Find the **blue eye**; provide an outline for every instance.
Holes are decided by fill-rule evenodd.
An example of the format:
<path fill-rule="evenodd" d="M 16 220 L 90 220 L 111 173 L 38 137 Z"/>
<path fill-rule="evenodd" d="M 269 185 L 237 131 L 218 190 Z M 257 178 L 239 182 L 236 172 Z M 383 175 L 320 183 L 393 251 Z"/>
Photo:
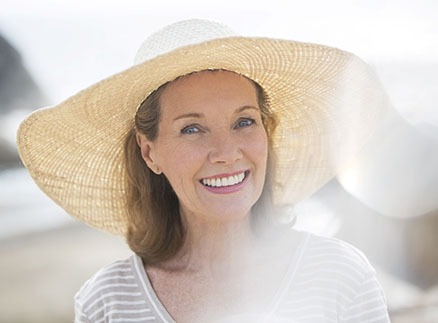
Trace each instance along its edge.
<path fill-rule="evenodd" d="M 241 119 L 237 122 L 236 127 L 237 128 L 249 127 L 249 126 L 253 125 L 255 121 L 253 119 L 247 118 L 243 118 L 245 119 Z"/>
<path fill-rule="evenodd" d="M 187 126 L 182 129 L 181 130 L 181 134 L 194 134 L 199 132 L 200 131 L 198 127 L 194 125 L 191 125 Z"/>

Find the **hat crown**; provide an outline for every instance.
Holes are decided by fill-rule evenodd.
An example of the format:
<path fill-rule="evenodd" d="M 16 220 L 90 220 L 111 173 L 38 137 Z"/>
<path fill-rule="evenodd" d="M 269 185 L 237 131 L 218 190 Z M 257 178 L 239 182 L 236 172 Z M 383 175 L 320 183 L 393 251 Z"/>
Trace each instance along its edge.
<path fill-rule="evenodd" d="M 223 24 L 211 21 L 200 19 L 192 19 L 188 20 L 183 20 L 167 26 L 149 36 L 142 44 L 137 52 L 134 61 L 135 66 L 151 59 L 181 47 L 192 45 L 215 39 L 231 37 L 238 35 L 230 28 Z"/>

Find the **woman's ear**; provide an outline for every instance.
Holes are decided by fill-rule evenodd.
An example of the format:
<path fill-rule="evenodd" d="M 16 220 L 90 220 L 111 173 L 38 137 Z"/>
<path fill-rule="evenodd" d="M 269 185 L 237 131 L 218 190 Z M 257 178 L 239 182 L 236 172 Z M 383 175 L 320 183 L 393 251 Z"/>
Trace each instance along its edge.
<path fill-rule="evenodd" d="M 154 152 L 155 154 L 154 143 L 148 139 L 147 138 L 144 134 L 138 133 L 136 135 L 137 144 L 139 145 L 141 152 L 142 157 L 145 162 L 150 170 L 156 174 L 160 176 L 161 172 L 160 167 L 158 166 L 156 162 Z"/>

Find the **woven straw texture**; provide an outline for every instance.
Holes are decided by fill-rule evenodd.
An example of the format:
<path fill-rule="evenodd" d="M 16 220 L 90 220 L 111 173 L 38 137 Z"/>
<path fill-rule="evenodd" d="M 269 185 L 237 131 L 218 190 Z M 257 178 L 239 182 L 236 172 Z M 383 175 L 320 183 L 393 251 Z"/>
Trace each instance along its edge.
<path fill-rule="evenodd" d="M 37 184 L 45 193 L 74 217 L 94 227 L 116 234 L 124 234 L 126 229 L 125 182 L 123 147 L 124 138 L 133 125 L 134 115 L 140 103 L 159 85 L 191 72 L 209 69 L 224 69 L 241 74 L 258 82 L 267 92 L 272 110 L 278 115 L 280 123 L 273 137 L 274 149 L 278 161 L 275 168 L 275 201 L 277 205 L 295 204 L 311 194 L 332 178 L 342 163 L 363 145 L 389 105 L 386 96 L 374 74 L 367 65 L 354 55 L 334 48 L 313 44 L 265 38 L 251 38 L 234 36 L 201 41 L 197 39 L 193 45 L 177 44 L 175 49 L 161 51 L 156 55 L 147 54 L 150 39 L 145 43 L 146 53 L 139 52 L 137 65 L 104 80 L 80 92 L 56 106 L 39 110 L 30 115 L 20 126 L 18 134 L 18 146 L 22 160 Z M 152 35 L 158 39 L 173 38 L 169 29 L 164 36 Z M 181 25 L 177 30 L 180 39 Z"/>

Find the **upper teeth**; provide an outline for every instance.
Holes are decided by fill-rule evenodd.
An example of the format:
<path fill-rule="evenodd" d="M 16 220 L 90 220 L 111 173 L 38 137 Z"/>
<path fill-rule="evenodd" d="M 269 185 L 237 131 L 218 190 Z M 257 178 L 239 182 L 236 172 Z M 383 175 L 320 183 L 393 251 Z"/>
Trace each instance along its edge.
<path fill-rule="evenodd" d="M 215 187 L 219 187 L 230 186 L 235 185 L 241 182 L 242 182 L 245 177 L 245 173 L 241 173 L 239 174 L 227 177 L 220 178 L 204 179 L 202 181 L 203 184 L 208 186 Z"/>

